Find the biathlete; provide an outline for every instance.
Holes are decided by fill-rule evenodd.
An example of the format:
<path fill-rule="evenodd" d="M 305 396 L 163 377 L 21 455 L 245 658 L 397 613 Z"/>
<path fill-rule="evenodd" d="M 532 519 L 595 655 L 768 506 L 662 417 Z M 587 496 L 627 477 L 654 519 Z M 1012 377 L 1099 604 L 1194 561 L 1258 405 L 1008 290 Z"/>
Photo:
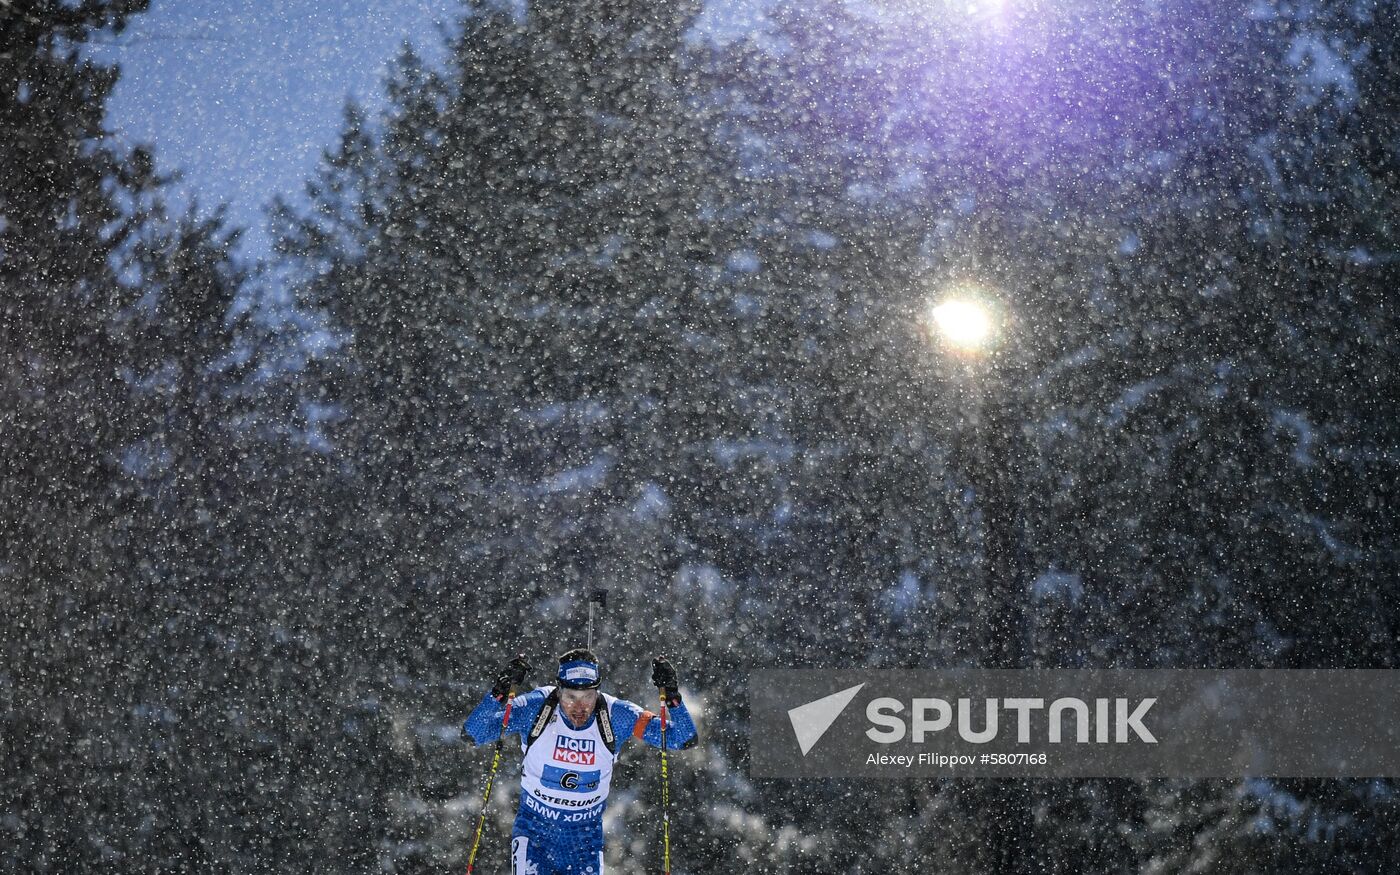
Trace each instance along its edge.
<path fill-rule="evenodd" d="M 635 704 L 600 692 L 599 660 L 591 651 L 579 648 L 561 655 L 556 685 L 540 687 L 513 698 L 506 734 L 520 734 L 523 756 L 520 802 L 512 831 L 511 852 L 514 875 L 603 875 L 602 817 L 607 801 L 614 762 L 624 742 L 633 737 L 656 748 L 662 744 L 661 718 Z M 501 737 L 507 695 L 524 683 L 530 665 L 518 656 L 500 674 L 493 688 L 463 724 L 463 733 L 477 744 L 492 743 Z M 694 745 L 697 731 L 681 697 L 676 671 L 663 656 L 654 661 L 652 680 L 666 701 L 665 748 L 680 749 Z"/>

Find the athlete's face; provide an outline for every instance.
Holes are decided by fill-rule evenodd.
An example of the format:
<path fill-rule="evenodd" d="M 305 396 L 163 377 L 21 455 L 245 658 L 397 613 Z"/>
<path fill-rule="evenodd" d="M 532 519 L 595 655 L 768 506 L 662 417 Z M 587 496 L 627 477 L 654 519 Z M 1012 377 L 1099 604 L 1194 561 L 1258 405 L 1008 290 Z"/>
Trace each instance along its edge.
<path fill-rule="evenodd" d="M 597 700 L 598 690 L 577 690 L 561 688 L 559 694 L 560 706 L 572 724 L 579 726 L 588 720 L 594 710 Z"/>

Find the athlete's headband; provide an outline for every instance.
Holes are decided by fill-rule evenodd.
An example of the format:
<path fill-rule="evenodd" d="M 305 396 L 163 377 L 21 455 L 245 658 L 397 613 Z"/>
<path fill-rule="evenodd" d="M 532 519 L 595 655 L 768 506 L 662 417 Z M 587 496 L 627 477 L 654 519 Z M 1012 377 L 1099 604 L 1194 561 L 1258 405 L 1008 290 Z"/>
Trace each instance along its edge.
<path fill-rule="evenodd" d="M 578 660 L 562 663 L 559 670 L 558 679 L 560 686 L 576 689 L 590 689 L 599 687 L 599 666 L 595 663 L 583 660 Z"/>

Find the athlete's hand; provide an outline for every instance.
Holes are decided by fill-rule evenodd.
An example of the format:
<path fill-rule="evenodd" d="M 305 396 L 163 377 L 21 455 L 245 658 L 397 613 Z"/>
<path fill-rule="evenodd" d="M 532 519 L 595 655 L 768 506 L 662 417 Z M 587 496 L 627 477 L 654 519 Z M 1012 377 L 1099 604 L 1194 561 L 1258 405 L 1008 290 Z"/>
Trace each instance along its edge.
<path fill-rule="evenodd" d="M 492 696 L 503 702 L 513 689 L 517 689 L 522 686 L 531 667 L 524 656 L 521 654 L 514 657 L 508 665 L 499 673 L 491 692 Z"/>
<path fill-rule="evenodd" d="M 653 685 L 661 689 L 668 705 L 678 704 L 681 700 L 678 688 L 678 677 L 673 665 L 663 656 L 657 656 L 654 660 L 652 678 Z"/>

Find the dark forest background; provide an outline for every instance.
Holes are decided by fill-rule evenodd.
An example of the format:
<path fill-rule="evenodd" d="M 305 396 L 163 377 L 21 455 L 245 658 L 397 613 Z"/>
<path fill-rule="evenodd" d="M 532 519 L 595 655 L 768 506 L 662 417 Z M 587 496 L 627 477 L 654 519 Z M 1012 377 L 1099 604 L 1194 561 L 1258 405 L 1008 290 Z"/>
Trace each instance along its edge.
<path fill-rule="evenodd" d="M 957 282 L 997 289 L 1019 322 L 1006 386 L 1018 440 L 1013 466 L 1033 663 L 1041 667 L 1397 667 L 1397 355 L 1400 222 L 1400 10 L 1394 2 L 1142 0 L 1010 10 L 1010 27 L 931 21 L 912 29 L 833 0 L 778 3 L 769 33 L 719 46 L 687 37 L 700 0 L 467 3 L 440 69 L 404 52 L 382 116 L 347 106 L 343 132 L 301 201 L 268 206 L 276 254 L 250 264 L 218 209 L 171 214 L 168 175 L 151 151 L 104 134 L 104 101 L 120 71 L 85 61 L 84 42 L 122 30 L 147 0 L 3 0 L 0 35 L 0 869 L 16 872 L 448 872 L 463 869 L 488 755 L 457 735 L 494 667 L 519 650 L 542 665 L 581 637 L 582 596 L 601 585 L 612 595 L 598 638 L 614 692 L 646 703 L 649 655 L 664 650 L 676 661 L 705 743 L 672 759 L 677 872 L 984 872 L 1010 824 L 987 818 L 971 783 L 756 782 L 747 778 L 746 677 L 754 667 L 976 665 L 986 559 L 970 426 L 977 388 L 930 343 L 921 320 L 930 295 Z M 1039 872 L 1389 872 L 1400 868 L 1400 797 L 1392 780 L 1081 781 L 1026 784 L 1031 865 Z M 613 872 L 659 868 L 659 764 L 638 751 L 624 759 L 607 821 Z M 484 847 L 489 871 L 503 871 L 514 788 L 505 784 Z"/>

